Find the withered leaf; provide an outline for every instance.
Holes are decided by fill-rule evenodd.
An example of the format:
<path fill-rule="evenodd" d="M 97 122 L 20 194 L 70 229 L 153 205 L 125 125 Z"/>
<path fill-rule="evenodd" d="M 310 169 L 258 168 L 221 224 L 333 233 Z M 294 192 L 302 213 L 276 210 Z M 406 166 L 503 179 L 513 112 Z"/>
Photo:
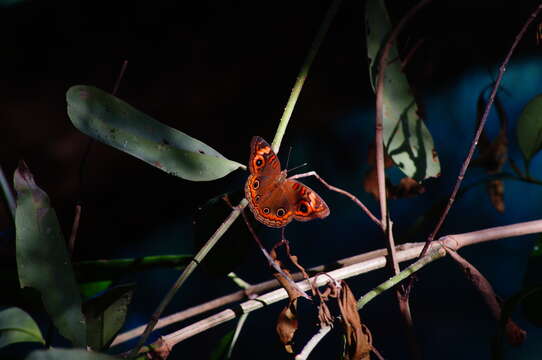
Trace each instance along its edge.
<path fill-rule="evenodd" d="M 483 129 L 478 144 L 479 156 L 472 161 L 472 165 L 485 169 L 487 174 L 496 174 L 500 172 L 508 157 L 508 154 L 507 117 L 504 107 L 498 95 L 495 99 L 495 105 L 499 116 L 500 128 L 499 134 L 492 140 L 490 140 Z M 485 185 L 491 202 L 495 209 L 501 213 L 505 212 L 504 193 L 504 186 L 501 180 L 491 180 Z M 479 95 L 477 106 L 477 126 L 478 126 L 486 106 L 486 102 L 484 97 L 485 88 Z"/>
<path fill-rule="evenodd" d="M 280 339 L 285 348 L 288 353 L 293 353 L 293 347 L 292 349 L 293 339 L 294 335 L 298 327 L 297 314 L 297 299 L 293 299 L 295 300 L 290 300 L 288 305 L 282 310 L 278 317 L 276 329 Z"/>
<path fill-rule="evenodd" d="M 361 360 L 370 359 L 370 352 L 372 347 L 370 341 L 370 335 L 368 335 L 363 331 L 360 317 L 357 308 L 357 301 L 345 281 L 341 281 L 341 290 L 339 294 L 338 303 L 341 314 L 343 327 L 344 328 L 346 343 L 345 355 L 344 360 Z"/>
<path fill-rule="evenodd" d="M 500 180 L 491 180 L 486 184 L 486 188 L 490 198 L 491 203 L 498 212 L 504 213 L 505 209 L 504 194 L 504 183 Z"/>
<path fill-rule="evenodd" d="M 415 180 L 408 177 L 404 177 L 398 185 L 392 185 L 388 190 L 391 199 L 406 198 L 414 197 L 424 193 L 426 189 L 422 185 Z"/>

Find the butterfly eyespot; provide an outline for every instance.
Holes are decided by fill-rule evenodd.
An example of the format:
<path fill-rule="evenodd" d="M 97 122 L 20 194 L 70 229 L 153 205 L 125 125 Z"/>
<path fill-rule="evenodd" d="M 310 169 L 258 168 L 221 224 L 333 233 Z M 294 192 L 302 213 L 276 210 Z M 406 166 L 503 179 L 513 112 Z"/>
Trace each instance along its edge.
<path fill-rule="evenodd" d="M 278 210 L 277 208 L 276 214 L 278 217 L 282 217 L 284 216 L 286 212 L 285 209 L 281 208 L 280 208 Z"/>
<path fill-rule="evenodd" d="M 256 156 L 254 161 L 255 167 L 259 167 L 258 168 L 263 166 L 264 165 L 264 161 L 263 157 L 262 157 L 258 155 L 259 156 Z"/>
<path fill-rule="evenodd" d="M 302 203 L 299 207 L 299 211 L 302 213 L 307 213 L 309 209 L 308 208 L 306 204 L 304 203 Z"/>
<path fill-rule="evenodd" d="M 270 213 L 270 209 L 266 207 L 267 208 L 263 208 L 263 213 L 265 214 L 269 214 Z"/>
<path fill-rule="evenodd" d="M 252 185 L 253 189 L 258 189 L 260 184 L 259 180 L 254 180 Z"/>
<path fill-rule="evenodd" d="M 255 197 L 255 201 L 257 202 L 260 201 L 261 197 L 260 195 L 256 195 Z"/>

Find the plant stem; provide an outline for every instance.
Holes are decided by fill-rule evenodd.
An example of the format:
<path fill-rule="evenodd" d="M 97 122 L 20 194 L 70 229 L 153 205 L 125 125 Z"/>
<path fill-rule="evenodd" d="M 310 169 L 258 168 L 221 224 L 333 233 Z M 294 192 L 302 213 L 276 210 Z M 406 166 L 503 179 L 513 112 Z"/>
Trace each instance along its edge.
<path fill-rule="evenodd" d="M 10 212 L 12 216 L 13 220 L 15 220 L 15 213 L 16 205 L 15 198 L 13 194 L 13 192 L 6 178 L 1 166 L 0 167 L 0 187 L 2 190 L 6 204 L 6 205 Z"/>
<path fill-rule="evenodd" d="M 332 21 L 336 14 L 341 1 L 342 0 L 333 0 L 315 37 L 312 44 L 298 75 L 290 96 L 281 118 L 272 143 L 272 148 L 276 154 L 279 149 L 288 124 L 299 96 L 312 64 L 324 38 L 328 31 Z"/>

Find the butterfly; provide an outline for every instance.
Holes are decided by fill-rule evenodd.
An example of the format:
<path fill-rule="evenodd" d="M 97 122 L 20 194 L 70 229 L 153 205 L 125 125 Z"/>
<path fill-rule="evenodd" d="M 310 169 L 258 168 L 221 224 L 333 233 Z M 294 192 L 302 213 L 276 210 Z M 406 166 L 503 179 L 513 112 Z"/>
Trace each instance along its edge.
<path fill-rule="evenodd" d="M 250 147 L 250 156 L 248 166 L 250 173 L 245 185 L 245 196 L 248 201 L 249 207 L 257 220 L 270 227 L 280 228 L 285 226 L 294 219 L 298 221 L 307 221 L 318 218 L 322 219 L 328 216 L 330 212 L 329 208 L 322 198 L 307 186 L 297 181 L 288 179 L 286 170 L 282 170 L 279 160 L 269 144 L 262 138 L 258 136 L 253 136 Z"/>

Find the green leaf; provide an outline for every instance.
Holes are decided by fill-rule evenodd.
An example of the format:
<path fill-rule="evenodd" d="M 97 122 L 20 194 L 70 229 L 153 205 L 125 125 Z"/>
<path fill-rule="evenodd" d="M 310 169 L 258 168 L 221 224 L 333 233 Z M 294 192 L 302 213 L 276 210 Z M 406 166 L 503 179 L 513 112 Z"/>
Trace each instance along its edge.
<path fill-rule="evenodd" d="M 227 355 L 234 336 L 234 331 L 232 330 L 227 333 L 220 339 L 218 343 L 215 347 L 211 354 L 209 359 L 212 360 L 222 360 L 227 358 Z"/>
<path fill-rule="evenodd" d="M 440 163 L 434 145 L 432 137 L 419 115 L 419 111 L 405 74 L 402 71 L 402 67 L 397 48 L 393 44 L 388 55 L 389 64 L 384 75 L 383 106 L 383 129 L 384 143 L 387 153 L 404 174 L 418 181 L 431 177 L 436 177 L 440 175 Z M 373 89 L 375 89 L 380 56 L 391 31 L 391 23 L 383 0 L 368 0 L 366 4 L 366 28 L 370 78 Z"/>
<path fill-rule="evenodd" d="M 158 268 L 172 268 L 183 269 L 191 260 L 194 255 L 160 255 L 135 258 L 116 259 L 83 261 L 74 263 L 74 268 L 78 282 L 85 282 L 114 279 L 124 275 L 130 273 Z"/>
<path fill-rule="evenodd" d="M 33 288 L 40 292 L 44 306 L 61 335 L 67 338 L 76 346 L 85 346 L 86 335 L 84 318 L 81 309 L 81 301 L 78 287 L 73 272 L 63 236 L 54 210 L 50 205 L 48 195 L 37 186 L 30 171 L 24 162 L 21 162 L 14 175 L 14 186 L 17 193 L 17 203 L 15 220 L 16 230 L 16 257 L 20 286 Z"/>
<path fill-rule="evenodd" d="M 15 307 L 12 307 L 0 310 L 0 348 L 1 348 L 14 343 L 25 342 L 37 342 L 45 344 L 43 337 L 39 328 L 32 318 L 27 313 L 20 309 Z"/>
<path fill-rule="evenodd" d="M 112 284 L 112 280 L 106 280 L 104 281 L 98 281 L 88 282 L 81 284 L 79 284 L 79 288 L 84 301 L 107 289 Z"/>
<path fill-rule="evenodd" d="M 517 136 L 519 145 L 528 166 L 530 161 L 542 148 L 542 95 L 538 95 L 531 100 L 524 108 L 518 120 L 517 129 Z"/>
<path fill-rule="evenodd" d="M 89 346 L 95 350 L 99 350 L 107 348 L 123 325 L 126 317 L 127 310 L 132 298 L 135 284 L 128 284 L 114 287 L 110 289 L 105 293 L 97 297 L 86 302 L 83 307 L 87 323 L 87 341 Z"/>
<path fill-rule="evenodd" d="M 76 349 L 51 349 L 47 350 L 41 350 L 35 351 L 25 358 L 25 360 L 116 360 L 117 358 L 104 354 L 82 350 Z"/>
<path fill-rule="evenodd" d="M 212 148 L 201 142 L 175 129 L 168 127 L 136 109 L 123 101 L 99 89 L 88 86 L 79 85 L 71 87 L 67 92 L 68 114 L 74 126 L 84 133 L 102 142 L 125 152 L 150 164 L 170 174 L 192 181 L 207 181 L 221 178 L 239 168 L 247 168 L 243 165 L 228 159 Z"/>

